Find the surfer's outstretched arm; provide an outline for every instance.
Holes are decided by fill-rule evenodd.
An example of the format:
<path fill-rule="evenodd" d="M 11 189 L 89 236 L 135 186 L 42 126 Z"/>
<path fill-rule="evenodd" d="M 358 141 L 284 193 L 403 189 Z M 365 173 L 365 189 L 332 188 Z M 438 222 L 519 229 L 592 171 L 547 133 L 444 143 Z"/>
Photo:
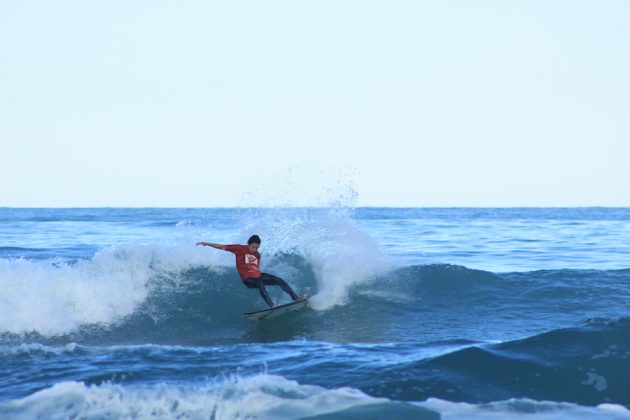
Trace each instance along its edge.
<path fill-rule="evenodd" d="M 199 242 L 195 245 L 200 246 L 209 246 L 217 249 L 224 250 L 226 249 L 225 245 L 213 243 L 203 242 Z"/>

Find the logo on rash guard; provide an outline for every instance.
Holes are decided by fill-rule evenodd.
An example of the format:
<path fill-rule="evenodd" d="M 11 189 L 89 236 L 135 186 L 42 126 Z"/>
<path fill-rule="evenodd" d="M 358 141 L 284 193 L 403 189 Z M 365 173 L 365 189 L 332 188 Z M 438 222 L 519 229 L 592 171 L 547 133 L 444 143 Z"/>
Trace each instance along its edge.
<path fill-rule="evenodd" d="M 256 256 L 249 254 L 245 254 L 245 263 L 248 264 L 253 264 L 257 265 L 258 262 Z"/>

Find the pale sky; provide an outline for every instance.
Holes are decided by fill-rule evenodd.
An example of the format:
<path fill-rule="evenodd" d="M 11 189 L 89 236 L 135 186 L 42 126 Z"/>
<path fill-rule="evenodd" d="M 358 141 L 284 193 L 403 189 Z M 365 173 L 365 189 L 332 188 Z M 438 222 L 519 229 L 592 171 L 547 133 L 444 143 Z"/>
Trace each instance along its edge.
<path fill-rule="evenodd" d="M 335 200 L 363 206 L 630 206 L 630 1 L 531 1 L 216 1 L 0 1 L 0 206 L 193 206 L 324 205 Z"/>

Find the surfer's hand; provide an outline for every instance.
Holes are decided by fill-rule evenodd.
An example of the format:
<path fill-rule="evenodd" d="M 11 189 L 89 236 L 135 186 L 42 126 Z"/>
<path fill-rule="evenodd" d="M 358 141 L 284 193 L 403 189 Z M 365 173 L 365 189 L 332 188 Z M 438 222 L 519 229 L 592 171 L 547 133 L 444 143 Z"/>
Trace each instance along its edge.
<path fill-rule="evenodd" d="M 199 245 L 203 246 L 207 246 L 208 245 L 204 242 L 199 242 L 195 245 L 199 246 Z"/>

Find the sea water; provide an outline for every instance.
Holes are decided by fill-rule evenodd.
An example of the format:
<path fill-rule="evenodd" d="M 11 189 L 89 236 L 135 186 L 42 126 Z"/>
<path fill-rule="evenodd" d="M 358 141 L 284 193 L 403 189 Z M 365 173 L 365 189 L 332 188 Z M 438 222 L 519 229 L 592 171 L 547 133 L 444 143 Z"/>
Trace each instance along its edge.
<path fill-rule="evenodd" d="M 0 418 L 217 418 L 416 418 L 420 419 L 521 418 L 630 418 L 630 208 L 524 209 L 305 208 L 137 209 L 3 209 L 0 217 Z M 299 312 L 266 321 L 248 321 L 241 314 L 266 307 L 257 292 L 243 287 L 236 272 L 232 254 L 194 244 L 199 241 L 243 244 L 251 234 L 261 235 L 262 270 L 284 278 L 298 293 L 311 295 L 310 306 Z M 290 300 L 278 287 L 269 287 L 271 297 L 280 304 Z"/>

